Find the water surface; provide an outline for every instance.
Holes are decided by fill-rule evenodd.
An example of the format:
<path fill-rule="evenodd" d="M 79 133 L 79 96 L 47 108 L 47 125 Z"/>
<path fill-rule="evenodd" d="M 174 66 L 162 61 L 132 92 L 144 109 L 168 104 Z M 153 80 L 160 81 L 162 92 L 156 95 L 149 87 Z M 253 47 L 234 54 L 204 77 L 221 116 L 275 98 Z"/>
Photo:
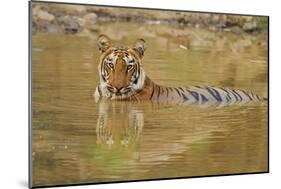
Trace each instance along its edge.
<path fill-rule="evenodd" d="M 209 175 L 268 171 L 268 157 L 267 102 L 256 103 L 248 105 L 235 105 L 222 107 L 208 106 L 210 107 L 171 105 L 154 103 L 147 101 L 138 103 L 130 102 L 113 102 L 103 101 L 96 103 L 92 95 L 98 82 L 97 64 L 99 56 L 95 40 L 99 33 L 72 35 L 38 33 L 32 36 L 32 157 L 33 186 L 35 186 L 116 181 Z M 143 66 L 146 72 L 156 83 L 167 86 L 178 86 L 205 85 L 238 88 L 252 91 L 266 97 L 267 93 L 267 49 L 264 41 L 266 35 L 256 35 L 236 34 L 225 32 L 213 32 L 201 29 L 181 28 L 173 28 L 165 26 L 148 25 L 144 28 L 137 25 L 131 24 L 129 33 L 116 34 L 117 29 L 128 27 L 128 23 L 120 24 L 102 25 L 100 29 L 117 41 L 121 41 L 126 44 L 132 44 L 137 37 L 144 37 L 148 45 L 143 62 Z"/>

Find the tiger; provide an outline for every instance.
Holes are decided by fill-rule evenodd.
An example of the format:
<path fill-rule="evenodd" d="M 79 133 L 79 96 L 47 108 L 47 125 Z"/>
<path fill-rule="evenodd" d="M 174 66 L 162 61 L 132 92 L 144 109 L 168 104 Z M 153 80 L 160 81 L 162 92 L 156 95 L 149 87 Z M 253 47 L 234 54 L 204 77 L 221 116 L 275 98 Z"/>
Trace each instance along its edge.
<path fill-rule="evenodd" d="M 160 102 L 193 103 L 203 104 L 206 103 L 215 103 L 217 104 L 222 103 L 226 104 L 241 103 L 245 103 L 255 101 L 264 101 L 268 99 L 251 92 L 247 92 L 241 89 L 235 89 L 222 87 L 204 86 L 176 87 L 169 87 L 158 85 L 147 76 L 142 66 L 142 61 L 146 48 L 147 48 L 145 40 L 141 38 L 136 40 L 135 44 L 131 47 L 122 45 L 118 46 L 113 45 L 111 39 L 102 33 L 97 39 L 97 43 L 100 54 L 98 69 L 99 77 L 100 80 L 97 86 L 94 94 L 96 101 L 102 98 L 111 100 L 132 101 L 138 101 L 147 100 Z"/>

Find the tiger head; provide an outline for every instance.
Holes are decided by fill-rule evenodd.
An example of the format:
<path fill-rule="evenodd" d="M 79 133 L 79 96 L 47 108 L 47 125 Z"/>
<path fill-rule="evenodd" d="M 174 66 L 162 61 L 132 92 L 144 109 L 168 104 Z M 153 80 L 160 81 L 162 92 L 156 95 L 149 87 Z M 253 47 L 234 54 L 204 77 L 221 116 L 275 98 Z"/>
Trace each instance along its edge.
<path fill-rule="evenodd" d="M 117 46 L 113 46 L 110 39 L 105 35 L 100 35 L 97 41 L 100 53 L 101 53 L 98 69 L 100 78 L 100 86 L 110 97 L 114 97 L 118 99 L 122 99 L 134 94 L 143 87 L 144 82 L 145 78 L 145 73 L 141 66 L 141 61 L 143 57 L 145 49 L 145 41 L 142 39 L 138 39 L 133 47 Z"/>

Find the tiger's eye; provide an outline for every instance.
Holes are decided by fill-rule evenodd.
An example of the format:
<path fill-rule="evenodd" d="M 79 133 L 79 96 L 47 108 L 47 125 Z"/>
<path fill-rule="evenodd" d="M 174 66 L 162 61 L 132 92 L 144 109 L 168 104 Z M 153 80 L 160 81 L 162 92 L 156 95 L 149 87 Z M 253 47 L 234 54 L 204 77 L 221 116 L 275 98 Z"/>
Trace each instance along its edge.
<path fill-rule="evenodd" d="M 132 65 L 128 65 L 127 68 L 127 70 L 130 70 L 133 66 Z"/>

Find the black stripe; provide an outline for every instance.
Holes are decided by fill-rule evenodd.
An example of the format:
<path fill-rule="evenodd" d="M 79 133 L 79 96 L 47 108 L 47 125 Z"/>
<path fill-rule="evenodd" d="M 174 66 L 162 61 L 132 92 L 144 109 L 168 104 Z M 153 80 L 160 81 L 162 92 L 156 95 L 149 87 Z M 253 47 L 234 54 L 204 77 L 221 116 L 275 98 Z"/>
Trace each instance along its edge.
<path fill-rule="evenodd" d="M 236 95 L 237 93 L 237 95 L 240 99 L 241 102 L 242 100 L 242 98 L 238 92 L 233 89 L 232 90 Z"/>
<path fill-rule="evenodd" d="M 197 100 L 195 101 L 199 101 L 199 94 L 196 92 L 192 91 L 188 89 L 185 90 L 187 91 Z"/>
<path fill-rule="evenodd" d="M 102 91 L 101 93 L 100 85 L 98 85 L 98 91 L 100 96 L 102 96 Z"/>
<path fill-rule="evenodd" d="M 169 91 L 167 87 L 166 90 L 167 96 L 166 94 L 168 100 Z"/>
<path fill-rule="evenodd" d="M 211 95 L 219 102 L 223 101 L 222 100 L 222 99 L 219 93 L 216 89 L 212 88 L 210 88 L 206 87 L 206 88 Z"/>
<path fill-rule="evenodd" d="M 181 96 L 181 95 L 180 91 L 176 88 L 174 88 L 178 94 L 179 96 L 180 98 Z"/>
<path fill-rule="evenodd" d="M 253 100 L 249 94 L 243 90 L 240 90 L 250 99 L 248 100 Z"/>
<path fill-rule="evenodd" d="M 180 86 L 179 89 L 183 92 L 185 92 Z"/>
<path fill-rule="evenodd" d="M 257 95 L 252 92 L 251 92 L 254 98 L 256 98 L 256 100 L 258 100 L 257 97 Z"/>
<path fill-rule="evenodd" d="M 255 98 L 255 97 L 253 93 L 253 92 L 248 93 L 253 96 L 252 97 L 254 100 Z"/>
<path fill-rule="evenodd" d="M 103 81 L 106 82 L 106 80 L 103 74 L 101 74 Z"/>
<path fill-rule="evenodd" d="M 106 58 L 104 58 L 101 63 L 100 71 L 102 75 L 102 71 L 104 64 L 104 59 Z"/>
<path fill-rule="evenodd" d="M 179 87 L 179 89 L 183 92 L 181 94 L 183 98 L 183 102 L 187 101 L 188 100 L 190 99 L 185 95 L 185 91 L 186 92 L 183 88 Z"/>
<path fill-rule="evenodd" d="M 258 101 L 259 100 L 260 100 L 258 95 L 256 93 L 255 95 Z"/>
<path fill-rule="evenodd" d="M 106 76 L 107 74 L 108 76 L 108 71 L 105 67 L 104 70 L 103 70 Z"/>
<path fill-rule="evenodd" d="M 231 91 L 229 92 L 235 97 L 236 101 L 240 101 L 239 100 L 235 93 Z"/>
<path fill-rule="evenodd" d="M 207 102 L 209 100 L 202 94 L 200 94 L 201 97 L 203 102 Z"/>
<path fill-rule="evenodd" d="M 188 97 L 187 98 L 185 94 L 182 94 L 183 100 L 184 102 L 188 100 L 189 100 Z"/>
<path fill-rule="evenodd" d="M 185 93 L 184 88 L 183 90 L 180 86 L 179 89 L 183 92 L 178 95 L 182 96 L 183 100 L 184 103 L 186 101 L 189 100 L 188 97 L 183 93 Z M 180 92 L 178 91 L 177 91 L 178 93 Z"/>
<path fill-rule="evenodd" d="M 101 66 L 100 71 L 102 75 L 103 72 L 103 68 L 105 71 L 104 65 L 105 67 L 105 59 L 108 58 L 106 57 L 112 53 L 110 52 L 106 54 L 101 61 Z"/>
<path fill-rule="evenodd" d="M 220 89 L 227 93 L 226 98 L 227 102 L 231 101 L 231 97 L 229 91 L 225 90 L 227 89 L 221 88 Z"/>
<path fill-rule="evenodd" d="M 157 100 L 159 100 L 160 92 L 160 86 L 158 86 L 158 89 Z"/>
<path fill-rule="evenodd" d="M 152 98 L 154 93 L 154 89 L 155 87 L 153 85 L 152 93 L 150 97 L 150 101 Z"/>
<path fill-rule="evenodd" d="M 133 84 L 137 84 L 139 77 L 135 78 L 135 80 L 133 82 Z"/>

